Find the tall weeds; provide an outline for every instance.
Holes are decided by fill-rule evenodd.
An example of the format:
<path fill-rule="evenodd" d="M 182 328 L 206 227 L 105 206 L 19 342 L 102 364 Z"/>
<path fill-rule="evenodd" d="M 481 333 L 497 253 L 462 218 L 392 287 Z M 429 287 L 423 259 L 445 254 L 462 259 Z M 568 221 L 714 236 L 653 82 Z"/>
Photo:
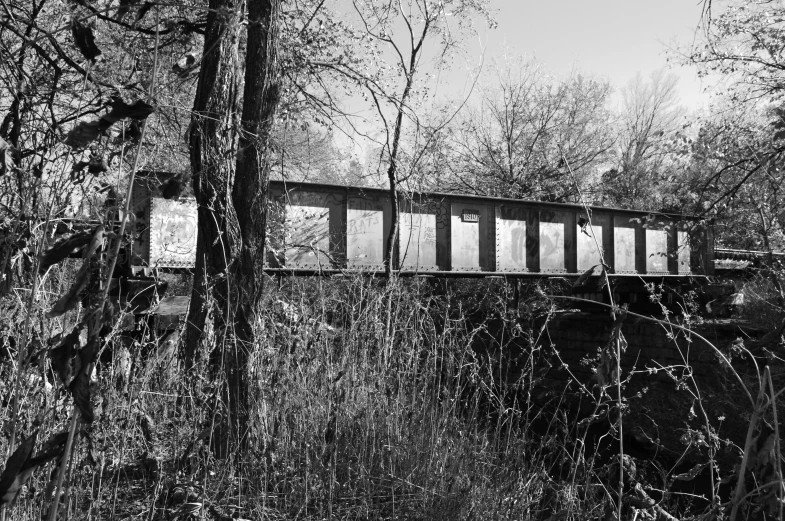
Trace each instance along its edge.
<path fill-rule="evenodd" d="M 186 519 L 193 515 L 209 519 L 509 519 L 534 520 L 612 518 L 619 511 L 618 476 L 625 477 L 622 515 L 653 519 L 686 511 L 670 488 L 706 468 L 707 461 L 667 459 L 637 460 L 614 457 L 619 433 L 612 428 L 615 384 L 604 393 L 587 380 L 580 382 L 586 392 L 567 392 L 549 379 L 562 364 L 547 340 L 547 325 L 556 305 L 538 287 L 523 288 L 516 303 L 504 281 L 450 282 L 398 278 L 391 283 L 360 276 L 338 278 L 288 278 L 267 282 L 266 312 L 255 322 L 263 341 L 253 348 L 246 380 L 251 398 L 249 451 L 220 460 L 211 449 L 220 413 L 220 377 L 206 352 L 195 372 L 186 373 L 177 355 L 163 345 L 151 325 L 141 321 L 134 333 L 116 328 L 107 338 L 94 390 L 97 418 L 91 427 L 80 428 L 73 461 L 67 468 L 62 516 L 72 519 Z M 683 452 L 712 458 L 727 440 L 745 463 L 741 488 L 735 487 L 736 518 L 755 518 L 756 512 L 777 513 L 782 496 L 777 403 L 782 404 L 780 373 L 765 369 L 755 417 L 747 419 L 751 434 L 726 432 L 731 420 L 716 422 L 715 390 L 693 377 L 678 406 L 702 399 L 705 428 L 697 427 Z M 26 437 L 37 427 L 40 440 L 65 428 L 70 400 L 38 380 L 31 380 L 30 392 L 20 396 L 20 436 Z M 36 520 L 52 501 L 52 464 L 36 470 L 9 519 Z M 623 374 L 625 436 L 632 435 L 639 412 L 640 370 Z M 730 501 L 719 497 L 705 511 L 715 518 L 733 514 Z M 738 375 L 755 393 L 755 370 Z M 54 379 L 45 359 L 40 364 L 50 383 Z M 3 370 L 13 378 L 16 367 L 6 365 Z M 643 410 L 653 415 L 653 398 Z M 714 449 L 699 449 L 700 439 Z M 127 360 L 134 361 L 128 379 Z"/>

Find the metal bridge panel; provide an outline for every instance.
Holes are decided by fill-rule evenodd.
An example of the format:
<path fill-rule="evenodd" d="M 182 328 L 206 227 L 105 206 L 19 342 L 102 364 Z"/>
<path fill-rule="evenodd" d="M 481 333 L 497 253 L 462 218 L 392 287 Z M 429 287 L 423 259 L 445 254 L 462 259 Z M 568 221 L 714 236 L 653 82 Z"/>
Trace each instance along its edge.
<path fill-rule="evenodd" d="M 132 203 L 131 213 L 136 217 L 134 223 L 134 229 L 132 233 L 131 256 L 131 264 L 136 266 L 141 265 L 148 265 L 150 254 L 149 242 L 150 236 L 150 201 L 151 191 L 145 182 L 140 180 L 134 183 L 131 193 Z"/>
<path fill-rule="evenodd" d="M 567 252 L 574 251 L 575 244 L 573 240 L 568 240 L 568 223 L 574 220 L 574 214 L 570 215 L 566 212 L 541 211 L 539 222 L 539 245 L 540 273 L 564 273 L 568 272 Z"/>
<path fill-rule="evenodd" d="M 347 246 L 347 268 L 377 270 L 384 268 L 384 249 L 386 245 L 386 223 L 389 219 L 390 211 L 389 199 L 371 195 L 367 196 L 349 196 L 347 204 L 347 228 L 346 232 Z"/>
<path fill-rule="evenodd" d="M 508 205 L 497 205 L 495 209 L 496 219 L 496 270 L 502 272 L 528 272 L 527 261 L 527 221 L 529 217 L 529 211 L 523 207 Z"/>
<path fill-rule="evenodd" d="M 160 198 L 152 198 L 150 202 L 149 266 L 172 268 L 191 268 L 195 266 L 197 231 L 197 205 L 195 200 L 191 199 L 171 200 Z"/>
<path fill-rule="evenodd" d="M 616 216 L 614 219 L 614 257 L 613 261 L 614 273 L 623 274 L 637 273 L 636 264 L 636 225 L 630 222 L 629 217 L 623 216 Z"/>
<path fill-rule="evenodd" d="M 645 228 L 646 274 L 668 274 L 668 229 L 661 229 Z"/>
<path fill-rule="evenodd" d="M 492 271 L 492 267 L 489 267 L 488 254 L 489 250 L 488 239 L 489 216 L 490 208 L 475 201 L 463 202 L 454 200 L 451 205 L 450 238 L 451 266 L 454 271 Z"/>
<path fill-rule="evenodd" d="M 588 223 L 583 226 L 576 224 L 577 271 L 582 273 L 594 266 L 601 265 L 601 248 L 603 248 L 603 242 L 604 232 L 607 228 L 606 219 L 600 219 L 593 217 L 590 226 Z M 601 267 L 595 268 L 595 273 L 601 273 Z M 583 215 L 582 216 L 588 220 L 589 219 Z"/>
<path fill-rule="evenodd" d="M 677 230 L 677 237 L 678 274 L 689 274 L 692 272 L 691 265 L 691 258 L 692 256 L 690 244 L 689 231 Z"/>
<path fill-rule="evenodd" d="M 287 267 L 314 268 L 314 269 L 329 268 L 341 262 L 341 237 L 343 205 L 342 195 L 328 192 L 293 191 L 286 194 L 285 221 L 285 258 Z"/>
<path fill-rule="evenodd" d="M 443 274 L 464 271 L 474 274 L 513 273 L 580 273 L 599 262 L 599 251 L 589 229 L 578 226 L 586 211 L 580 206 L 444 194 L 402 193 L 399 240 L 395 249 L 396 266 L 408 271 L 424 271 Z M 384 265 L 384 253 L 392 219 L 388 193 L 382 190 L 278 181 L 270 183 L 266 267 L 310 271 L 330 269 L 381 270 Z M 594 207 L 592 213 L 594 233 L 615 273 L 686 276 L 692 273 L 711 274 L 713 270 L 712 227 L 686 225 L 696 221 L 688 217 L 676 224 L 677 216 Z M 160 198 L 160 184 L 172 174 L 150 174 L 139 179 L 132 189 L 133 212 L 137 217 L 130 261 L 134 265 L 180 268 L 194 266 L 197 205 L 191 201 L 168 201 Z"/>
<path fill-rule="evenodd" d="M 399 256 L 401 269 L 421 271 L 435 271 L 439 269 L 437 255 L 437 218 L 440 213 L 439 208 L 440 202 L 418 201 L 420 202 L 405 202 L 400 213 Z"/>

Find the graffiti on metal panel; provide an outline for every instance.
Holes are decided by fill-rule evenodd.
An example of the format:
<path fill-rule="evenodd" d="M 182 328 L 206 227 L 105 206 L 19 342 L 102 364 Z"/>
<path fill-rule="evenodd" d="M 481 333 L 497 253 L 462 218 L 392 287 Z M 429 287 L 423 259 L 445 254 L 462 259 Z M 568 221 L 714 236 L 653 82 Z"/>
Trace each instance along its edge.
<path fill-rule="evenodd" d="M 565 269 L 565 229 L 564 216 L 553 212 L 541 212 L 540 219 L 540 268 L 544 271 L 560 271 Z"/>
<path fill-rule="evenodd" d="M 154 198 L 151 201 L 150 222 L 150 265 L 165 267 L 192 267 L 195 263 L 197 228 L 197 207 L 195 201 L 179 201 Z"/>
<path fill-rule="evenodd" d="M 436 232 L 437 224 L 435 215 L 419 213 L 401 213 L 400 252 L 402 265 L 411 267 L 436 265 Z"/>
<path fill-rule="evenodd" d="M 402 206 L 401 213 L 405 212 L 415 214 L 429 214 L 435 216 L 434 224 L 436 229 L 445 229 L 448 225 L 450 218 L 450 212 L 447 205 L 442 200 L 421 198 L 416 200 L 410 201 Z"/>
<path fill-rule="evenodd" d="M 381 203 L 376 200 L 366 200 L 351 198 L 348 202 L 348 213 L 347 234 L 351 237 L 358 234 L 362 235 L 370 233 L 378 228 L 382 224 L 383 216 Z"/>
<path fill-rule="evenodd" d="M 564 223 L 540 222 L 540 257 L 541 269 L 561 270 L 565 268 L 564 259 Z"/>
<path fill-rule="evenodd" d="M 497 260 L 499 269 L 506 270 L 526 270 L 527 242 L 527 212 L 524 208 L 504 206 L 499 206 L 497 212 Z"/>

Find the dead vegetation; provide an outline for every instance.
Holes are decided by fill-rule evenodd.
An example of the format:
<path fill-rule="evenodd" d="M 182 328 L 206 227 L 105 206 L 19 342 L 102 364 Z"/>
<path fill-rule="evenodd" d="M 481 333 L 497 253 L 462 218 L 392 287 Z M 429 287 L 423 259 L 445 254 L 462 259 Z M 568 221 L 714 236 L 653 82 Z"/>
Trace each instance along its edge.
<path fill-rule="evenodd" d="M 358 277 L 341 279 L 286 279 L 267 285 L 266 314 L 256 322 L 263 340 L 250 351 L 249 373 L 244 375 L 252 406 L 248 450 L 226 454 L 217 449 L 225 407 L 220 402 L 220 373 L 213 362 L 220 353 L 202 353 L 200 365 L 187 374 L 179 357 L 160 349 L 156 333 L 105 331 L 99 347 L 114 356 L 102 356 L 89 386 L 95 420 L 78 422 L 69 457 L 63 458 L 74 398 L 62 383 L 63 364 L 52 354 L 69 347 L 62 340 L 44 341 L 46 347 L 19 352 L 23 315 L 13 316 L 13 299 L 6 297 L 9 331 L 4 344 L 12 358 L 4 360 L 4 449 L 11 454 L 0 482 L 6 519 L 37 519 L 51 510 L 60 467 L 65 471 L 59 516 L 71 519 L 610 519 L 620 509 L 625 519 L 777 519 L 782 497 L 777 404 L 782 386 L 781 362 L 775 354 L 767 367 L 745 364 L 744 370 L 718 366 L 716 382 L 689 377 L 644 389 L 635 385 L 640 375 L 623 373 L 622 400 L 618 400 L 613 374 L 556 389 L 545 377 L 559 360 L 539 334 L 556 306 L 535 286 L 521 293 L 523 305 L 512 306 L 504 283 L 490 281 L 451 285 L 404 279 L 391 284 Z M 56 321 L 43 318 L 50 306 L 43 299 L 34 301 L 31 338 L 50 338 Z M 88 339 L 75 336 L 70 347 L 83 357 Z M 755 398 L 751 404 L 736 375 Z M 70 314 L 90 317 L 79 307 Z M 15 399 L 19 411 L 11 428 Z M 618 457 L 620 436 L 625 456 Z M 744 480 L 736 480 L 742 464 Z M 11 431 L 18 442 L 9 446 Z"/>

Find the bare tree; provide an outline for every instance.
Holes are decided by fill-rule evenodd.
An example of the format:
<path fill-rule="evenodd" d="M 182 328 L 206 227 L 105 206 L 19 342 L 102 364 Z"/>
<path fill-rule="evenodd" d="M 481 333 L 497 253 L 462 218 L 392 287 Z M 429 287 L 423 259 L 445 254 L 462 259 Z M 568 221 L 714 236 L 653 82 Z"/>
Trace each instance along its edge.
<path fill-rule="evenodd" d="M 275 156 L 275 167 L 272 175 L 280 179 L 308 182 L 345 183 L 352 184 L 353 179 L 347 180 L 345 171 L 349 162 L 349 155 L 336 144 L 334 132 L 312 125 L 292 126 L 284 124 L 277 127 L 272 144 Z"/>
<path fill-rule="evenodd" d="M 447 56 L 458 46 L 463 30 L 470 26 L 472 18 L 479 14 L 492 24 L 486 0 L 409 0 L 401 2 L 390 0 L 353 0 L 353 7 L 361 22 L 363 40 L 380 58 L 377 68 L 370 74 L 342 64 L 338 67 L 342 73 L 358 82 L 365 90 L 373 101 L 384 130 L 379 164 L 385 166 L 392 209 L 391 227 L 385 254 L 385 262 L 388 275 L 392 273 L 394 266 L 392 255 L 398 237 L 399 181 L 416 166 L 420 144 L 415 143 L 410 152 L 408 168 L 403 168 L 405 122 L 409 121 L 415 125 L 415 141 L 421 137 L 420 122 L 416 108 L 417 102 L 425 100 L 424 91 L 417 88 L 417 80 L 427 54 L 434 56 L 434 68 L 444 67 Z M 382 57 L 391 56 L 389 65 Z"/>
<path fill-rule="evenodd" d="M 564 183 L 567 164 L 587 184 L 610 150 L 613 142 L 608 127 L 609 114 L 606 107 L 611 90 L 609 84 L 575 73 L 562 80 L 550 78 L 536 61 L 520 59 L 505 61 L 495 66 L 494 84 L 482 87 L 479 106 L 469 110 L 451 132 L 455 157 L 454 187 L 484 195 L 544 199 L 554 201 L 569 201 L 574 195 L 573 182 Z"/>
<path fill-rule="evenodd" d="M 618 123 L 617 154 L 614 167 L 604 174 L 602 191 L 605 203 L 627 207 L 647 207 L 658 204 L 657 191 L 662 178 L 670 175 L 671 144 L 678 130 L 683 111 L 679 105 L 677 77 L 661 69 L 652 73 L 647 81 L 638 73 L 622 92 L 622 103 Z"/>

